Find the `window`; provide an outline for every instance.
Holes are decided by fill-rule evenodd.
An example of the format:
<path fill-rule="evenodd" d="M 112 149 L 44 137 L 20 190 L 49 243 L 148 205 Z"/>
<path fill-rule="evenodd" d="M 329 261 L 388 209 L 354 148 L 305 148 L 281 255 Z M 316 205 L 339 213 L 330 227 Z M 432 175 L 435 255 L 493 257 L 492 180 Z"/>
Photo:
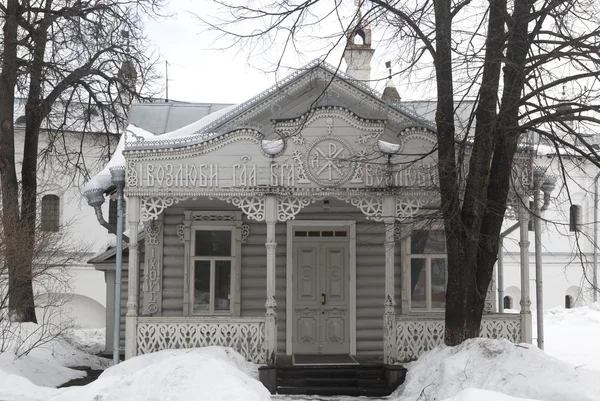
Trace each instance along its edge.
<path fill-rule="evenodd" d="M 15 125 L 25 125 L 26 123 L 26 116 L 24 115 L 20 115 L 15 121 Z"/>
<path fill-rule="evenodd" d="M 416 230 L 411 233 L 410 242 L 410 297 L 411 309 L 415 311 L 424 311 L 439 310 L 445 308 L 445 294 L 447 283 L 447 263 L 445 241 L 445 234 L 443 230 Z"/>
<path fill-rule="evenodd" d="M 55 195 L 46 195 L 42 197 L 41 214 L 41 229 L 44 231 L 50 231 L 55 232 L 59 231 L 60 213 L 60 198 Z"/>
<path fill-rule="evenodd" d="M 503 309 L 512 309 L 512 298 L 509 296 L 505 296 L 503 299 Z"/>
<path fill-rule="evenodd" d="M 571 232 L 579 231 L 581 227 L 581 206 L 579 205 L 571 205 L 570 208 L 570 216 L 569 227 Z"/>
<path fill-rule="evenodd" d="M 216 227 L 209 229 L 195 229 L 192 241 L 192 287 L 193 306 L 192 313 L 197 314 L 231 314 L 232 271 L 235 259 L 233 249 L 234 239 L 234 229 L 226 227 Z"/>
<path fill-rule="evenodd" d="M 569 295 L 566 295 L 565 298 L 565 308 L 567 309 L 571 309 L 573 306 L 573 297 Z"/>

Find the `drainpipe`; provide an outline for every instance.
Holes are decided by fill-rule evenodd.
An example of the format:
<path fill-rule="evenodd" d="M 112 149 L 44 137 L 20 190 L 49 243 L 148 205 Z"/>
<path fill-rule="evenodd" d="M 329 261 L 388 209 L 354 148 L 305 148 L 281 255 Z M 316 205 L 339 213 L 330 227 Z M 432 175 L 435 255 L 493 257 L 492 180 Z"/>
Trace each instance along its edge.
<path fill-rule="evenodd" d="M 502 313 L 504 312 L 504 306 L 503 302 L 504 298 L 503 263 L 503 241 L 505 237 L 520 227 L 520 223 L 518 222 L 500 234 L 498 256 L 498 302 L 499 312 Z"/>
<path fill-rule="evenodd" d="M 123 194 L 125 174 L 124 168 L 110 168 L 112 182 L 117 188 L 117 227 L 107 223 L 103 216 L 101 207 L 105 200 L 104 195 L 104 189 L 100 188 L 95 188 L 87 191 L 83 194 L 87 199 L 89 205 L 94 208 L 98 222 L 110 232 L 117 235 L 116 246 L 115 290 L 114 299 L 113 344 L 113 365 L 119 364 L 120 354 L 119 348 L 120 342 L 120 314 L 121 292 L 122 260 L 122 243 L 124 239 L 129 243 L 129 238 L 123 234 L 123 224 L 122 220 L 123 202 Z"/>
<path fill-rule="evenodd" d="M 113 364 L 118 365 L 120 358 L 119 346 L 120 344 L 120 314 L 122 263 L 123 222 L 123 208 L 125 177 L 125 167 L 112 167 L 110 171 L 112 183 L 117 187 L 117 224 L 116 263 L 115 292 L 115 303 L 114 308 L 115 318 L 113 338 Z"/>
<path fill-rule="evenodd" d="M 534 198 L 533 213 L 534 223 L 535 245 L 536 284 L 536 300 L 537 322 L 537 340 L 538 348 L 544 349 L 543 301 L 543 276 L 542 257 L 541 253 L 542 249 L 541 232 L 541 213 L 548 209 L 551 200 L 550 196 L 555 187 L 555 177 L 545 174 L 545 170 L 537 169 L 534 172 Z M 540 190 L 543 194 L 543 203 L 540 208 Z"/>
<path fill-rule="evenodd" d="M 598 281 L 597 277 L 598 261 L 598 181 L 600 177 L 600 172 L 594 177 L 594 212 L 593 245 L 594 249 L 593 250 L 593 301 L 596 302 L 598 301 Z"/>
<path fill-rule="evenodd" d="M 101 207 L 105 200 L 104 195 L 104 190 L 100 188 L 95 188 L 85 192 L 84 195 L 87 199 L 88 203 L 94 210 L 98 221 L 101 226 L 107 229 L 109 233 L 113 234 L 117 234 L 117 228 L 113 225 L 109 223 L 104 219 Z M 129 242 L 129 238 L 123 234 L 123 239 L 127 242 Z"/>

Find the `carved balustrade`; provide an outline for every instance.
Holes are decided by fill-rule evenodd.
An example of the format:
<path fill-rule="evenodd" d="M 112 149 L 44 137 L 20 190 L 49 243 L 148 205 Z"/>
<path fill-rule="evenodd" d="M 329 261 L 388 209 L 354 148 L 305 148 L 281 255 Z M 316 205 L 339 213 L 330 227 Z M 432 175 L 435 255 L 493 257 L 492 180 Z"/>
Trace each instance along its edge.
<path fill-rule="evenodd" d="M 444 343 L 444 335 L 445 327 L 443 315 L 423 316 L 407 316 L 405 315 L 397 318 L 397 343 L 397 361 L 402 362 L 416 359 L 424 353 Z M 485 314 L 483 317 L 480 332 L 480 337 L 495 339 L 505 339 L 515 343 L 521 343 L 521 327 L 519 314 Z"/>
<path fill-rule="evenodd" d="M 213 318 L 199 317 L 195 318 L 183 317 L 139 317 L 137 323 L 137 355 L 144 354 L 166 349 L 194 348 L 198 347 L 215 346 L 232 347 L 249 361 L 264 364 L 266 356 L 264 348 L 265 336 L 265 318 Z"/>

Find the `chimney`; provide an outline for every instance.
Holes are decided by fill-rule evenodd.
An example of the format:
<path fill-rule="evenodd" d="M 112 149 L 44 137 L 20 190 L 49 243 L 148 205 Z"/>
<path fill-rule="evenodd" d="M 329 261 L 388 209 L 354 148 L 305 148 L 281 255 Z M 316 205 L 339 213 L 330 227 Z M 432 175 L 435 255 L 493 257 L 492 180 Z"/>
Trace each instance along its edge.
<path fill-rule="evenodd" d="M 347 43 L 343 54 L 343 58 L 347 65 L 346 73 L 356 80 L 361 81 L 369 85 L 371 70 L 370 64 L 374 51 L 371 47 L 371 31 L 370 27 L 363 25 L 362 16 L 359 6 L 354 22 L 347 33 Z"/>

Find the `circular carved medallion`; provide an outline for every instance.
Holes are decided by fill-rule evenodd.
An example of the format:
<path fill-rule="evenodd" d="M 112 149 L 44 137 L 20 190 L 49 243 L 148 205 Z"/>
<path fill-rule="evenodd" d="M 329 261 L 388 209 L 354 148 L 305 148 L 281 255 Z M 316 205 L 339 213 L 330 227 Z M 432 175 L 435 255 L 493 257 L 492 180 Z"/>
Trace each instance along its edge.
<path fill-rule="evenodd" d="M 338 186 L 349 180 L 353 175 L 356 165 L 354 152 L 351 147 L 345 140 L 335 137 L 326 137 L 316 140 L 311 144 L 306 156 L 306 170 L 310 179 L 314 182 L 323 186 Z"/>

